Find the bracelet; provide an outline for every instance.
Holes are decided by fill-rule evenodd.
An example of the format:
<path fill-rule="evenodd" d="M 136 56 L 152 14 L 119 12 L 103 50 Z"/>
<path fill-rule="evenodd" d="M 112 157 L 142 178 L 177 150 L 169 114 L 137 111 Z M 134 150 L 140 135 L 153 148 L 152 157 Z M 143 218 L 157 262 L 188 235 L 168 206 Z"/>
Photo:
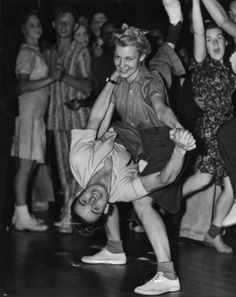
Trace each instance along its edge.
<path fill-rule="evenodd" d="M 113 80 L 109 77 L 107 79 L 106 77 L 106 82 L 109 82 L 113 84 L 116 84 L 117 82 Z"/>

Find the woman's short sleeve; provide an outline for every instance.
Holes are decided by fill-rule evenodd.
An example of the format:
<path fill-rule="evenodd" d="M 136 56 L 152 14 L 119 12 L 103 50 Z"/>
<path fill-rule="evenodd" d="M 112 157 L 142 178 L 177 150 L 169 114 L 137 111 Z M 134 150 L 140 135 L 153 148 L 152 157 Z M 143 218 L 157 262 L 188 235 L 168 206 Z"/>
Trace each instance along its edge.
<path fill-rule="evenodd" d="M 32 73 L 35 63 L 35 57 L 32 51 L 31 51 L 27 49 L 21 49 L 18 54 L 16 64 L 16 71 L 15 69 L 16 74 L 28 74 Z"/>

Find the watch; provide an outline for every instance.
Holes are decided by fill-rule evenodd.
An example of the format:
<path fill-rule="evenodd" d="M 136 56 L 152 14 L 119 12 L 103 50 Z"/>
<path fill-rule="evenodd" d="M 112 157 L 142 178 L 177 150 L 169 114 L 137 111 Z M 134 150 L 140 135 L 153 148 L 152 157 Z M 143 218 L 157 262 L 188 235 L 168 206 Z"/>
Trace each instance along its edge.
<path fill-rule="evenodd" d="M 113 80 L 109 77 L 107 77 L 106 80 L 106 82 L 109 82 L 113 84 L 116 84 L 117 82 Z"/>

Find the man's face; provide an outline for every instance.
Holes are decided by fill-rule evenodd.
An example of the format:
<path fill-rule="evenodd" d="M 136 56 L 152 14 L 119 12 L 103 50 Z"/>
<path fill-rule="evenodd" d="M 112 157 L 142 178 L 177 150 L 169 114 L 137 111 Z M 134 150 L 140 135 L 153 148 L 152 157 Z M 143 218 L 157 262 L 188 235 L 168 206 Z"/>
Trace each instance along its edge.
<path fill-rule="evenodd" d="M 114 48 L 114 44 L 112 38 L 113 34 L 116 30 L 116 29 L 115 25 L 111 24 L 106 24 L 104 28 L 102 28 L 101 35 L 102 38 L 104 43 L 107 47 Z"/>
<path fill-rule="evenodd" d="M 94 13 L 91 23 L 91 29 L 94 34 L 98 37 L 100 34 L 100 29 L 101 27 L 107 19 L 104 13 L 96 13 L 95 15 Z"/>
<path fill-rule="evenodd" d="M 229 12 L 229 15 L 233 22 L 234 21 L 236 24 L 236 1 L 232 1 L 230 4 L 228 14 Z"/>
<path fill-rule="evenodd" d="M 58 36 L 62 39 L 69 38 L 67 37 L 72 37 L 75 26 L 75 21 L 74 17 L 71 13 L 67 12 L 58 16 L 55 21 L 54 26 L 55 29 Z"/>
<path fill-rule="evenodd" d="M 125 79 L 129 82 L 132 82 L 135 78 L 139 70 L 141 62 L 144 58 L 144 55 L 140 55 L 140 53 L 136 47 L 134 46 L 126 46 L 122 47 L 117 45 L 115 49 L 114 59 L 114 63 L 118 72 L 119 72 L 120 76 Z"/>
<path fill-rule="evenodd" d="M 78 198 L 77 202 L 75 203 L 74 210 L 76 214 L 86 221 L 92 223 L 92 222 L 96 222 L 104 212 L 106 206 L 108 202 L 108 194 L 106 190 L 103 186 L 95 184 L 94 185 L 88 186 Z"/>

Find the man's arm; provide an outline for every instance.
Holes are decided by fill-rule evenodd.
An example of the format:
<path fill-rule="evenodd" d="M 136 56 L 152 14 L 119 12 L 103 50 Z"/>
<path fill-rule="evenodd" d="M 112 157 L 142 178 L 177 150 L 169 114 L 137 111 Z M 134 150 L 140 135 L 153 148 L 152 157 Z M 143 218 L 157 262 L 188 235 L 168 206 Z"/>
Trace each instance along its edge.
<path fill-rule="evenodd" d="M 236 38 L 236 23 L 233 22 L 229 17 L 222 6 L 221 5 L 217 0 L 202 0 L 202 1 L 209 13 L 213 19 L 217 24 L 220 27 L 224 30 L 230 35 L 234 38 Z"/>
<path fill-rule="evenodd" d="M 182 25 L 183 17 L 180 4 L 178 0 L 163 0 L 163 4 L 169 19 L 169 30 L 168 35 L 166 41 L 160 48 L 156 53 L 149 63 L 148 67 L 150 71 L 154 74 L 159 76 L 159 72 L 165 81 L 165 83 L 168 89 L 172 86 L 172 75 L 180 76 L 185 74 L 185 70 L 180 59 L 174 50 L 176 44 L 178 40 Z"/>
<path fill-rule="evenodd" d="M 186 131 L 174 129 L 170 131 L 170 137 L 175 143 L 175 147 L 170 159 L 166 165 L 161 171 L 156 173 L 143 176 L 141 178 L 142 183 L 147 192 L 151 192 L 163 187 L 173 182 L 181 171 L 186 151 L 194 150 L 196 146 L 195 141 L 192 135 L 189 131 L 185 130 Z"/>
<path fill-rule="evenodd" d="M 92 89 L 92 84 L 90 80 L 91 79 L 85 78 L 81 78 L 79 79 L 69 74 L 65 73 L 62 78 L 62 81 L 71 87 L 82 92 L 86 93 L 90 93 Z"/>
<path fill-rule="evenodd" d="M 88 129 L 101 130 L 99 126 L 106 126 L 106 131 L 109 126 L 112 115 L 111 113 L 114 109 L 110 111 L 111 107 L 111 103 L 110 102 L 112 93 L 115 86 L 116 85 L 108 81 L 104 88 L 99 95 L 94 104 L 90 112 L 90 114 L 86 127 Z M 118 75 L 116 72 L 112 74 L 111 79 L 115 81 L 116 81 Z M 106 125 L 104 125 L 104 120 L 106 123 Z M 109 120 L 107 115 L 107 114 L 109 115 Z"/>
<path fill-rule="evenodd" d="M 181 25 L 183 21 L 183 14 L 182 14 L 180 2 L 177 0 L 162 0 L 163 4 L 169 19 L 169 33 L 167 38 L 167 42 L 171 48 L 175 49 L 175 47 L 176 43 L 179 38 L 179 36 L 181 29 Z"/>

